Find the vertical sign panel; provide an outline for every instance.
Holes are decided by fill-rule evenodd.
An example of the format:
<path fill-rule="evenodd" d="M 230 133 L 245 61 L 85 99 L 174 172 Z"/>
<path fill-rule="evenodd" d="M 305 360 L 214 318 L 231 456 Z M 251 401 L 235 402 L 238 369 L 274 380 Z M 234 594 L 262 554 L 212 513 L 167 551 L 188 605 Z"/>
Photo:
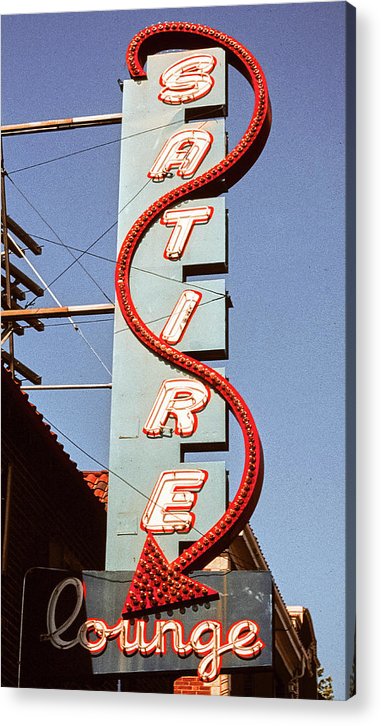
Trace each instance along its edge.
<path fill-rule="evenodd" d="M 135 569 L 148 531 L 153 531 L 164 554 L 170 561 L 178 556 L 180 543 L 196 541 L 226 509 L 226 473 L 224 463 L 203 461 L 201 452 L 198 462 L 183 461 L 184 446 L 191 444 L 193 451 L 214 448 L 226 449 L 227 439 L 225 402 L 213 391 L 207 388 L 206 397 L 192 385 L 192 377 L 174 368 L 143 347 L 132 334 L 117 309 L 115 317 L 108 524 L 106 566 L 109 570 Z M 138 216 L 159 197 L 216 163 L 225 156 L 225 126 L 223 117 L 226 102 L 224 50 L 212 48 L 207 50 L 160 54 L 148 58 L 147 80 L 124 82 L 118 238 L 120 244 Z M 225 285 L 223 279 L 198 280 L 196 275 L 226 270 L 226 219 L 224 199 L 196 198 L 178 205 L 174 196 L 173 205 L 149 230 L 135 254 L 130 285 L 136 308 L 151 330 L 181 350 L 205 359 L 224 358 L 227 350 Z M 151 416 L 154 429 L 145 425 Z M 186 105 L 181 102 L 186 89 Z M 188 428 L 184 423 L 188 415 Z"/>

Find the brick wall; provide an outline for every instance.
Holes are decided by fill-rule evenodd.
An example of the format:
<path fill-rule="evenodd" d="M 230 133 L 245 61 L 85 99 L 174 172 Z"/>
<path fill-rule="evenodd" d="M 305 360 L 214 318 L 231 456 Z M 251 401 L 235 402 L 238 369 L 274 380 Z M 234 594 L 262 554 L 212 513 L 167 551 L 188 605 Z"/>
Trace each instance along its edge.
<path fill-rule="evenodd" d="M 212 684 L 205 684 L 197 676 L 186 676 L 176 679 L 174 683 L 174 693 L 180 695 L 198 695 L 211 696 L 215 695 L 220 696 L 228 696 L 230 691 L 229 684 L 229 676 L 225 675 L 220 675 Z"/>

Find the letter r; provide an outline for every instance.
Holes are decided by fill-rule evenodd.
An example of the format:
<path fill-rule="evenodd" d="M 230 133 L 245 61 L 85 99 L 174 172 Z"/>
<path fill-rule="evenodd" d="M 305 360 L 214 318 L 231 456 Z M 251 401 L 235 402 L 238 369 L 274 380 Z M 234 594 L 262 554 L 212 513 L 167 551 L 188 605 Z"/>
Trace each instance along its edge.
<path fill-rule="evenodd" d="M 210 398 L 210 390 L 199 380 L 184 378 L 164 380 L 160 388 L 154 404 L 143 428 L 143 432 L 152 437 L 160 437 L 170 415 L 176 419 L 175 428 L 175 434 L 182 436 L 191 436 L 197 428 L 197 418 L 196 413 L 204 409 Z"/>

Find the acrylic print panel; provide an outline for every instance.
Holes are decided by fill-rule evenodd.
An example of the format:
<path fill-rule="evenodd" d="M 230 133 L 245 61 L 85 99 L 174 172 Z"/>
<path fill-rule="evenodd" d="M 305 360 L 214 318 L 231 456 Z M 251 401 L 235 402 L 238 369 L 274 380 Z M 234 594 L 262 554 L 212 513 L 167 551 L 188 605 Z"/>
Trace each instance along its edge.
<path fill-rule="evenodd" d="M 6 402 L 4 436 L 5 503 L 3 685 L 23 687 L 307 699 L 347 699 L 355 690 L 354 535 L 354 73 L 355 9 L 346 2 L 12 15 L 3 18 L 3 133 L 5 216 L 11 242 L 5 241 L 4 257 L 42 285 L 41 298 L 6 264 L 5 277 L 26 293 L 18 304 L 39 310 L 46 329 L 7 337 L 3 389 Z M 61 311 L 59 320 L 47 309 L 86 305 L 86 309 Z M 43 253 L 35 257 L 25 240 L 33 238 Z M 27 378 L 36 370 L 45 388 Z"/>

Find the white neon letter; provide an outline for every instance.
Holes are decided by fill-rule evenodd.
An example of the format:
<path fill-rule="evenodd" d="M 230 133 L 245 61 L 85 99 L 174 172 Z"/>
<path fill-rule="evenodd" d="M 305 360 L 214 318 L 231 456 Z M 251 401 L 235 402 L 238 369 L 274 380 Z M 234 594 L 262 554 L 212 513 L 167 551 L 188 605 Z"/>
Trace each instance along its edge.
<path fill-rule="evenodd" d="M 195 224 L 206 223 L 210 220 L 214 212 L 214 208 L 210 206 L 193 208 L 186 208 L 166 210 L 160 220 L 160 223 L 168 227 L 175 227 L 172 231 L 164 252 L 164 258 L 172 260 L 176 260 L 180 259 L 192 232 Z"/>
<path fill-rule="evenodd" d="M 232 625 L 228 633 L 227 639 L 232 645 L 232 652 L 241 658 L 246 659 L 252 658 L 259 654 L 265 645 L 258 637 L 259 627 L 253 620 L 243 620 Z"/>
<path fill-rule="evenodd" d="M 170 534 L 177 532 L 188 533 L 193 526 L 196 517 L 190 510 L 194 507 L 197 501 L 197 494 L 202 488 L 208 475 L 205 470 L 188 470 L 166 471 L 162 472 L 154 488 L 150 499 L 143 513 L 140 527 L 146 531 L 161 534 Z"/>
<path fill-rule="evenodd" d="M 210 391 L 201 381 L 185 378 L 163 380 L 154 404 L 142 431 L 151 437 L 161 437 L 169 415 L 174 416 L 176 420 L 175 427 L 175 433 L 182 436 L 191 436 L 197 427 L 197 418 L 196 413 L 206 407 L 210 397 Z"/>
<path fill-rule="evenodd" d="M 166 323 L 160 335 L 161 339 L 171 344 L 176 344 L 181 340 L 189 323 L 191 318 L 200 302 L 202 294 L 193 290 L 185 290 L 180 296 L 176 305 Z"/>
<path fill-rule="evenodd" d="M 40 637 L 42 640 L 50 640 L 53 646 L 62 650 L 68 649 L 77 644 L 78 640 L 77 638 L 67 641 L 59 637 L 66 632 L 75 621 L 81 609 L 84 595 L 82 582 L 77 577 L 69 577 L 59 583 L 54 589 L 49 600 L 47 611 L 47 634 Z M 76 595 L 76 602 L 72 613 L 59 627 L 56 623 L 56 614 L 57 604 L 61 594 L 68 586 L 74 587 Z"/>
<path fill-rule="evenodd" d="M 213 141 L 213 137 L 207 130 L 187 129 L 175 133 L 166 141 L 162 149 L 156 159 L 147 176 L 157 181 L 162 181 L 171 169 L 176 168 L 178 176 L 185 178 L 191 178 L 198 168 L 208 152 Z"/>
<path fill-rule="evenodd" d="M 167 104 L 174 105 L 191 102 L 203 97 L 209 93 L 214 84 L 214 80 L 210 74 L 213 70 L 216 64 L 216 57 L 206 54 L 191 56 L 175 63 L 165 70 L 160 78 L 160 84 L 163 88 L 158 97 L 162 101 Z"/>
<path fill-rule="evenodd" d="M 205 655 L 198 668 L 198 674 L 201 680 L 205 682 L 212 682 L 217 676 L 221 669 L 222 659 L 220 654 L 221 646 L 221 636 L 222 626 L 219 621 L 207 620 L 199 623 L 194 627 L 190 635 L 190 641 L 197 656 Z M 207 633 L 212 634 L 206 643 L 203 639 Z"/>

